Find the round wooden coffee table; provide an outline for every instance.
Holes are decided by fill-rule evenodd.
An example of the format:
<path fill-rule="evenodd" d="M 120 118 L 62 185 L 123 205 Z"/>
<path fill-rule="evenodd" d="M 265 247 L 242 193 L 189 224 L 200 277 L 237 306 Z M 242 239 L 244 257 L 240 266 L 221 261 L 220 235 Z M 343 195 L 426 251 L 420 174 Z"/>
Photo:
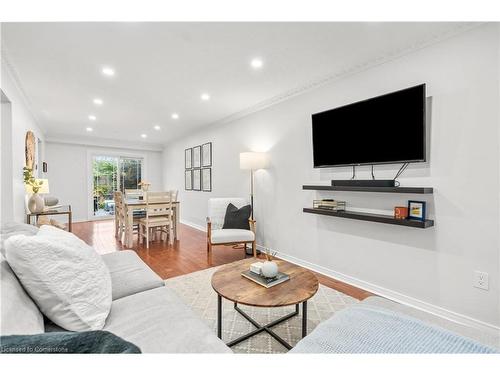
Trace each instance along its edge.
<path fill-rule="evenodd" d="M 222 339 L 222 297 L 234 302 L 234 309 L 257 328 L 253 331 L 227 343 L 228 346 L 233 346 L 261 332 L 265 331 L 288 349 L 293 347 L 271 330 L 272 327 L 287 320 L 299 314 L 299 304 L 302 304 L 302 338 L 307 335 L 307 300 L 314 296 L 318 289 L 319 285 L 317 278 L 311 271 L 296 265 L 280 260 L 276 260 L 280 272 L 290 275 L 290 280 L 269 288 L 264 287 L 242 276 L 241 273 L 249 269 L 250 264 L 259 261 L 259 259 L 251 258 L 228 264 L 213 274 L 211 284 L 218 296 L 217 323 L 218 337 Z M 269 308 L 295 305 L 295 311 L 268 324 L 262 326 L 239 308 L 238 304 Z"/>

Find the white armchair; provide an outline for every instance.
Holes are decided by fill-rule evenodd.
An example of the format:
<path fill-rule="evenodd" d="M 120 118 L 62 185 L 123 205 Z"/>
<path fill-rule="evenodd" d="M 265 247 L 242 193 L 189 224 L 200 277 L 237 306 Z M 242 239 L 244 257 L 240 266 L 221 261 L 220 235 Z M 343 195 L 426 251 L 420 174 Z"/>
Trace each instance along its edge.
<path fill-rule="evenodd" d="M 249 222 L 250 230 L 242 229 L 222 229 L 226 212 L 227 206 L 231 203 L 238 208 L 240 208 L 248 203 L 244 198 L 210 198 L 208 204 L 207 231 L 207 252 L 211 254 L 212 245 L 246 244 L 251 243 L 252 245 L 253 256 L 256 257 L 255 225 L 255 221 L 249 218 Z"/>

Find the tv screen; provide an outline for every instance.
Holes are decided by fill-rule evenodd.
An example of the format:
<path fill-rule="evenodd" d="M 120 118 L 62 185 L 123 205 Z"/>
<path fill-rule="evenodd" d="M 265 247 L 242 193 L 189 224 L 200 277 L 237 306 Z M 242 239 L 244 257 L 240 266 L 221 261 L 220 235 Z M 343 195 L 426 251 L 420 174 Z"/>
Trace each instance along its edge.
<path fill-rule="evenodd" d="M 420 85 L 355 103 L 312 115 L 313 157 L 315 168 L 356 165 L 413 162 L 421 162 L 426 160 L 425 133 L 425 84 Z"/>

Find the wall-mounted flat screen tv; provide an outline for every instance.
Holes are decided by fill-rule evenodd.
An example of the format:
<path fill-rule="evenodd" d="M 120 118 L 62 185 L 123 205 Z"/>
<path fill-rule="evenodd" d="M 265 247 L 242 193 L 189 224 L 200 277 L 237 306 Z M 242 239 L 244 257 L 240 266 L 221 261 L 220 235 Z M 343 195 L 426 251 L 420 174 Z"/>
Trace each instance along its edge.
<path fill-rule="evenodd" d="M 425 84 L 416 86 L 312 115 L 313 160 L 315 168 L 358 165 L 366 165 L 411 162 L 426 162 L 426 116 L 425 112 L 426 92 Z"/>

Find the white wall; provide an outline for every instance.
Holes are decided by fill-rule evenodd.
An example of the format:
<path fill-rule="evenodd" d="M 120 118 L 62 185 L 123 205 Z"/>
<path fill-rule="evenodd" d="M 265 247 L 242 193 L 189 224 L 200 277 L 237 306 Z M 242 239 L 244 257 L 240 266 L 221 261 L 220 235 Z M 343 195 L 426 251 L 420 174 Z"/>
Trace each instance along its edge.
<path fill-rule="evenodd" d="M 89 173 L 89 157 L 93 152 L 103 155 L 137 156 L 144 158 L 144 172 L 143 179 L 152 183 L 150 190 L 159 190 L 163 188 L 163 182 L 161 160 L 161 153 L 153 151 L 139 151 L 127 149 L 121 149 L 88 145 L 58 143 L 52 142 L 49 138 L 46 143 L 46 158 L 48 165 L 48 171 L 47 175 L 49 180 L 51 194 L 59 198 L 60 204 L 70 204 L 72 207 L 74 221 L 85 221 L 93 219 L 89 215 L 89 210 L 90 204 L 89 195 L 92 190 L 89 181 L 92 181 L 92 177 Z"/>
<path fill-rule="evenodd" d="M 1 169 L 2 175 L 0 189 L 0 222 L 13 221 L 13 205 L 12 200 L 13 196 L 12 169 L 12 127 L 11 104 L 6 96 L 0 91 L 1 99 L 2 99 L 1 106 L 0 146 Z"/>
<path fill-rule="evenodd" d="M 12 73 L 5 62 L 6 61 L 2 61 L 1 68 L 1 89 L 10 102 L 11 120 L 11 129 L 2 129 L 2 139 L 4 134 L 10 135 L 12 139 L 11 155 L 6 156 L 9 166 L 11 163 L 11 171 L 2 164 L 2 191 L 10 196 L 2 201 L 2 211 L 6 216 L 2 215 L 2 220 L 14 220 L 20 222 L 25 222 L 25 190 L 23 180 L 23 172 L 22 170 L 25 165 L 25 136 L 27 131 L 31 130 L 37 138 L 41 139 L 43 147 L 44 135 L 42 129 L 37 125 L 36 121 L 29 110 L 19 88 L 13 78 Z M 8 122 L 2 115 L 2 127 L 9 126 Z M 12 184 L 12 188 L 7 185 Z M 4 156 L 2 150 L 2 159 Z"/>
<path fill-rule="evenodd" d="M 499 301 L 499 115 L 498 111 L 499 95 L 499 34 L 497 25 L 487 25 L 389 62 L 344 78 L 228 124 L 210 128 L 169 144 L 164 152 L 165 184 L 179 189 L 182 203 L 181 220 L 203 227 L 209 197 L 249 196 L 249 177 L 247 172 L 239 170 L 239 153 L 248 150 L 269 152 L 272 166 L 268 169 L 257 172 L 255 205 L 259 243 L 279 251 L 281 256 L 374 291 L 435 312 L 483 325 L 500 326 Z M 421 83 L 427 83 L 428 96 L 432 97 L 430 163 L 413 165 L 399 178 L 403 186 L 431 186 L 436 189 L 433 196 L 348 193 L 318 193 L 301 190 L 302 184 L 321 181 L 326 183 L 333 178 L 350 178 L 351 169 L 347 168 L 316 170 L 312 168 L 311 114 Z M 347 200 L 350 207 L 391 211 L 394 206 L 404 204 L 409 199 L 426 199 L 430 215 L 436 219 L 436 226 L 425 230 L 306 214 L 301 211 L 303 207 L 311 206 L 314 198 L 324 196 Z M 184 191 L 184 148 L 213 141 L 213 193 Z M 490 291 L 472 288 L 473 270 L 487 271 L 490 277 Z M 399 166 L 375 167 L 376 178 L 393 178 Z M 358 178 L 370 178 L 367 167 L 359 169 Z"/>

